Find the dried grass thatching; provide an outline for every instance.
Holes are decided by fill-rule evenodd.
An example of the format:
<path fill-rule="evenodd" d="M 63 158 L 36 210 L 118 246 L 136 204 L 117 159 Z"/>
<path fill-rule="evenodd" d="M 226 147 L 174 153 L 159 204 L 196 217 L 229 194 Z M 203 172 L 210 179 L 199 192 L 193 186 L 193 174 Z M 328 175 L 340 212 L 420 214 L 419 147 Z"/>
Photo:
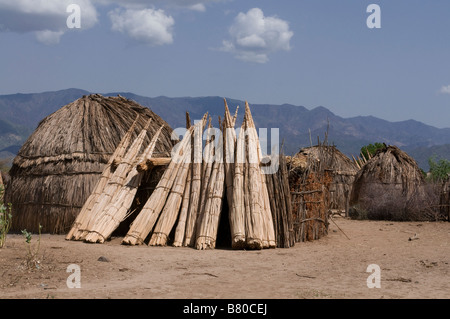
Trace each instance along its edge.
<path fill-rule="evenodd" d="M 306 170 L 308 163 L 308 157 L 310 157 L 316 161 L 325 156 L 328 164 L 323 168 L 328 171 L 332 178 L 332 181 L 329 188 L 329 209 L 336 213 L 348 213 L 349 199 L 353 183 L 358 170 L 358 168 L 356 164 L 334 146 L 321 144 L 321 145 L 303 148 L 296 155 L 289 159 L 291 163 L 291 167 Z"/>
<path fill-rule="evenodd" d="M 406 153 L 395 146 L 388 146 L 377 151 L 375 155 L 363 166 L 356 176 L 352 191 L 350 198 L 351 212 L 351 217 L 358 218 L 400 220 L 426 220 L 431 218 L 428 211 L 429 206 L 429 197 L 426 190 L 424 177 L 415 160 Z"/>
<path fill-rule="evenodd" d="M 169 156 L 173 143 L 171 139 L 171 129 L 167 123 L 149 109 L 123 97 L 104 97 L 98 94 L 93 94 L 79 99 L 63 107 L 40 122 L 39 126 L 24 144 L 14 160 L 10 173 L 11 181 L 7 187 L 6 198 L 13 205 L 13 230 L 20 230 L 25 228 L 30 231 L 37 231 L 39 223 L 43 226 L 42 232 L 57 233 L 65 233 L 70 228 L 81 208 L 94 189 L 106 164 L 117 147 L 122 138 L 137 118 L 133 138 L 137 136 L 151 117 L 152 121 L 148 135 L 145 139 L 144 146 L 149 143 L 151 137 L 163 124 L 164 127 L 154 151 L 159 156 Z"/>
<path fill-rule="evenodd" d="M 287 157 L 289 172 L 289 186 L 291 191 L 292 201 L 292 209 L 295 238 L 296 242 L 315 240 L 320 238 L 328 233 L 328 215 L 332 205 L 332 197 L 330 191 L 332 187 L 334 172 L 340 169 L 347 169 L 346 162 L 343 164 L 336 160 L 337 148 L 320 143 L 317 146 L 303 149 L 293 157 Z"/>

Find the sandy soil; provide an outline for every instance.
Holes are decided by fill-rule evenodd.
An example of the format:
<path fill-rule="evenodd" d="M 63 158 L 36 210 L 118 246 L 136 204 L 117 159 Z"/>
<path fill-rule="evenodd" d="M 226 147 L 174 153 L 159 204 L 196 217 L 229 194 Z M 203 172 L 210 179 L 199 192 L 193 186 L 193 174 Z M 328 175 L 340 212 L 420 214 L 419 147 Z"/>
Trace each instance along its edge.
<path fill-rule="evenodd" d="M 200 251 L 190 248 L 136 246 L 132 247 L 120 245 L 121 238 L 115 238 L 104 244 L 90 244 L 66 240 L 60 235 L 42 235 L 39 257 L 40 262 L 39 269 L 29 269 L 25 266 L 26 252 L 24 238 L 19 234 L 8 235 L 6 246 L 0 250 L 0 288 L 2 298 L 67 298 L 71 299 L 100 298 L 206 298 L 232 298 L 255 299 L 278 298 L 288 299 L 297 298 L 392 298 L 396 299 L 411 298 L 450 298 L 450 222 L 430 223 L 422 222 L 355 221 L 342 218 L 334 218 L 335 223 L 330 224 L 329 235 L 317 241 L 297 244 L 294 248 L 256 251 L 235 251 L 224 249 Z M 80 265 L 81 288 L 67 288 L 67 277 L 72 274 L 65 271 L 70 264 Z M 371 274 L 367 270 L 368 264 L 378 264 L 381 269 L 381 288 L 368 288 L 367 279 Z M 416 240 L 408 240 L 416 234 Z M 32 242 L 36 242 L 37 237 L 33 236 Z"/>

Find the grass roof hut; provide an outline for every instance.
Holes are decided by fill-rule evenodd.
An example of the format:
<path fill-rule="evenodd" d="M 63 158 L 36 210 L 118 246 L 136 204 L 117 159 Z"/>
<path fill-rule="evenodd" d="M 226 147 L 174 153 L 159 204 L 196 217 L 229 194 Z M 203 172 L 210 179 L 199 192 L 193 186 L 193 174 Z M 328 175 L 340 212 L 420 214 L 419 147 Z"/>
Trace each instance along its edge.
<path fill-rule="evenodd" d="M 320 144 L 315 146 L 303 148 L 293 157 L 292 162 L 293 168 L 296 168 L 305 171 L 312 161 L 326 160 L 327 164 L 322 168 L 329 172 L 332 179 L 329 189 L 329 202 L 328 209 L 335 213 L 347 213 L 349 208 L 348 204 L 352 186 L 356 175 L 358 171 L 356 164 L 334 146 Z"/>
<path fill-rule="evenodd" d="M 37 128 L 24 144 L 14 160 L 10 173 L 11 179 L 6 191 L 6 201 L 12 203 L 13 211 L 13 231 L 23 230 L 37 231 L 40 223 L 43 232 L 54 233 L 64 233 L 69 230 L 77 215 L 97 183 L 106 164 L 125 134 L 136 120 L 133 135 L 134 139 L 150 119 L 152 119 L 144 145 L 148 145 L 151 137 L 160 127 L 164 126 L 154 150 L 155 156 L 169 156 L 173 145 L 171 138 L 172 130 L 168 124 L 149 109 L 123 97 L 105 97 L 98 94 L 93 94 L 79 99 L 61 108 L 41 121 Z"/>
<path fill-rule="evenodd" d="M 320 143 L 316 146 L 305 148 L 292 157 L 287 157 L 289 172 L 289 184 L 291 195 L 292 205 L 291 203 L 295 238 L 296 242 L 315 240 L 320 238 L 328 233 L 328 214 L 332 206 L 337 206 L 337 203 L 332 204 L 336 197 L 331 195 L 333 180 L 333 175 L 335 171 L 334 166 L 341 156 L 336 156 L 338 150 L 333 146 L 329 146 L 324 143 Z M 340 205 L 345 209 L 345 203 Z M 345 192 L 340 188 L 340 192 Z"/>
<path fill-rule="evenodd" d="M 425 220 L 430 219 L 428 208 L 430 207 L 429 199 L 426 190 L 424 177 L 415 160 L 402 150 L 395 146 L 388 146 L 379 150 L 361 169 L 356 176 L 350 199 L 351 210 L 350 217 L 364 219 L 400 220 Z"/>

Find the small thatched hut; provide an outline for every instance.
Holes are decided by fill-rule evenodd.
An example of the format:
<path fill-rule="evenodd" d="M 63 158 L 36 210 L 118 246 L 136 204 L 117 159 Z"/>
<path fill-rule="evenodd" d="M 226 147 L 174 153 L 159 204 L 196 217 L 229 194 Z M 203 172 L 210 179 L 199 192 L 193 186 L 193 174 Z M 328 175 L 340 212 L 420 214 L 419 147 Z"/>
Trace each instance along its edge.
<path fill-rule="evenodd" d="M 357 165 L 335 147 L 332 145 L 322 145 L 318 146 L 307 147 L 300 150 L 292 159 L 293 167 L 305 171 L 311 160 L 318 161 L 322 158 L 326 158 L 328 164 L 323 167 L 324 170 L 328 171 L 332 179 L 329 189 L 329 209 L 334 212 L 339 213 L 347 213 L 349 208 L 348 204 L 352 186 L 356 175 L 358 171 Z M 308 163 L 308 157 L 310 157 L 310 161 Z"/>
<path fill-rule="evenodd" d="M 345 211 L 347 204 L 347 200 L 350 186 L 347 180 L 352 178 L 356 170 L 352 162 L 348 159 L 340 152 L 335 147 L 320 143 L 319 145 L 302 149 L 299 153 L 292 157 L 287 157 L 289 172 L 289 185 L 291 193 L 293 222 L 296 241 L 299 242 L 319 239 L 328 233 L 328 213 L 334 209 Z"/>
<path fill-rule="evenodd" d="M 379 150 L 361 169 L 356 176 L 350 199 L 351 210 L 350 217 L 355 218 L 360 218 L 394 220 L 418 220 L 429 219 L 427 210 L 430 207 L 425 189 L 425 181 L 423 175 L 414 159 L 406 153 L 395 146 L 388 146 Z"/>
<path fill-rule="evenodd" d="M 69 230 L 75 218 L 95 186 L 105 165 L 124 135 L 136 119 L 134 138 L 138 135 L 149 119 L 153 119 L 150 125 L 144 146 L 148 144 L 153 133 L 164 125 L 154 152 L 156 156 L 169 156 L 173 145 L 171 138 L 172 130 L 168 124 L 149 109 L 122 97 L 104 97 L 98 94 L 93 94 L 79 99 L 63 107 L 40 122 L 39 126 L 23 145 L 14 161 L 10 172 L 11 180 L 6 191 L 6 200 L 12 203 L 13 211 L 13 230 L 23 230 L 36 231 L 40 223 L 43 227 L 42 232 L 57 233 L 64 233 Z"/>

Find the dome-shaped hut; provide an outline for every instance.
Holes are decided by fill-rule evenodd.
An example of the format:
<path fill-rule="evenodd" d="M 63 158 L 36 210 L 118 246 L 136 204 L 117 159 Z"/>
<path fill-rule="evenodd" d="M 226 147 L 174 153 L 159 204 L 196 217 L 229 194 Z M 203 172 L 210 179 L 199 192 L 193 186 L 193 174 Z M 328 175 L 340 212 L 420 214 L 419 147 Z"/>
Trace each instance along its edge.
<path fill-rule="evenodd" d="M 379 150 L 361 169 L 356 176 L 353 186 L 350 198 L 351 212 L 350 217 L 357 218 L 361 218 L 391 220 L 419 220 L 428 219 L 426 215 L 426 210 L 429 206 L 428 199 L 425 189 L 425 182 L 424 177 L 415 160 L 406 153 L 395 146 L 388 146 Z"/>
<path fill-rule="evenodd" d="M 173 145 L 171 138 L 172 130 L 168 124 L 149 109 L 123 97 L 104 97 L 98 94 L 93 94 L 79 99 L 61 108 L 41 121 L 37 128 L 24 144 L 14 160 L 10 173 L 11 179 L 6 191 L 6 201 L 12 203 L 13 213 L 12 230 L 22 230 L 37 231 L 40 223 L 43 232 L 56 233 L 64 233 L 68 231 L 80 210 L 95 186 L 110 156 L 114 152 L 122 138 L 137 118 L 134 137 L 138 135 L 149 119 L 152 118 L 144 146 L 149 143 L 152 135 L 163 125 L 164 126 L 154 151 L 155 156 L 168 157 Z"/>
<path fill-rule="evenodd" d="M 347 211 L 349 195 L 357 171 L 357 167 L 352 161 L 335 147 L 324 144 L 320 144 L 316 146 L 308 147 L 302 149 L 292 157 L 287 158 L 289 170 L 289 186 L 291 190 L 292 200 L 292 210 L 294 221 L 294 227 L 297 241 L 302 241 L 316 239 L 327 234 L 328 228 L 328 213 L 331 212 L 343 213 Z"/>

